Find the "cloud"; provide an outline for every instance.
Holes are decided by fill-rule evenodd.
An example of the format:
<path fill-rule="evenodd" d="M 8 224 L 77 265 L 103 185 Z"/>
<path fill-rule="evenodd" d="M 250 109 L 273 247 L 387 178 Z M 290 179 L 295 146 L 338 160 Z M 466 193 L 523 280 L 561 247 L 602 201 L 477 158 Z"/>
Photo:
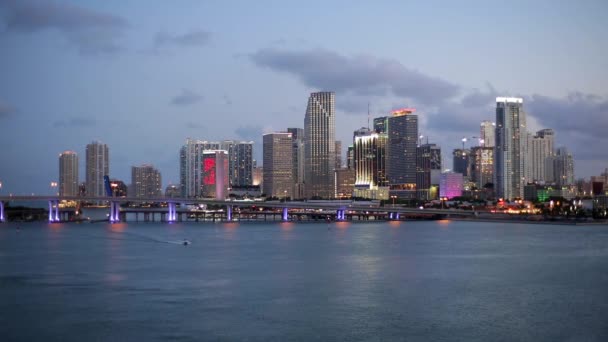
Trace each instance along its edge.
<path fill-rule="evenodd" d="M 3 23 L 6 31 L 16 33 L 33 33 L 48 30 L 55 30 L 63 34 L 67 41 L 78 48 L 79 52 L 83 54 L 92 54 L 111 53 L 121 50 L 118 40 L 128 25 L 127 21 L 121 17 L 67 3 L 57 3 L 53 1 L 5 0 L 0 3 L 1 14 L 0 19 Z"/>
<path fill-rule="evenodd" d="M 193 30 L 183 34 L 172 34 L 165 32 L 159 32 L 156 34 L 154 42 L 156 47 L 158 48 L 170 46 L 193 47 L 199 47 L 204 46 L 208 44 L 211 38 L 211 33 L 203 30 Z"/>
<path fill-rule="evenodd" d="M 60 120 L 53 122 L 53 126 L 56 127 L 81 127 L 79 128 L 87 127 L 91 127 L 96 126 L 97 122 L 95 119 L 85 118 L 70 118 L 66 120 Z"/>
<path fill-rule="evenodd" d="M 608 161 L 608 154 L 605 149 L 608 143 L 608 98 L 592 94 L 587 94 L 580 92 L 574 92 L 563 98 L 555 98 L 537 94 L 527 97 L 524 102 L 527 113 L 535 118 L 542 126 L 555 129 L 557 141 L 576 152 L 576 157 L 583 158 L 600 158 Z"/>
<path fill-rule="evenodd" d="M 323 49 L 316 49 L 300 51 L 290 51 L 274 48 L 264 48 L 248 56 L 256 65 L 295 76 L 305 85 L 321 90 L 331 90 L 341 94 L 353 94 L 359 96 L 395 96 L 410 99 L 416 103 L 428 105 L 442 103 L 458 95 L 462 89 L 457 85 L 406 67 L 396 60 L 379 58 L 367 55 L 350 56 L 344 56 L 332 51 Z"/>
<path fill-rule="evenodd" d="M 0 102 L 0 119 L 5 118 L 10 116 L 17 111 L 16 110 L 16 109 L 8 104 L 1 101 Z"/>
<path fill-rule="evenodd" d="M 263 128 L 261 126 L 255 125 L 247 125 L 243 126 L 240 126 L 234 130 L 235 133 L 240 139 L 254 141 L 260 141 L 262 137 L 263 132 Z"/>
<path fill-rule="evenodd" d="M 205 126 L 197 122 L 187 122 L 186 125 L 187 128 L 190 129 L 203 130 L 203 132 L 206 128 Z"/>
<path fill-rule="evenodd" d="M 170 103 L 174 105 L 181 106 L 185 106 L 192 105 L 196 103 L 201 101 L 203 98 L 203 96 L 196 93 L 192 91 L 187 89 L 183 89 L 181 93 L 173 98 Z"/>
<path fill-rule="evenodd" d="M 233 103 L 232 99 L 227 95 L 224 95 L 223 98 L 225 104 L 228 105 L 232 105 Z"/>

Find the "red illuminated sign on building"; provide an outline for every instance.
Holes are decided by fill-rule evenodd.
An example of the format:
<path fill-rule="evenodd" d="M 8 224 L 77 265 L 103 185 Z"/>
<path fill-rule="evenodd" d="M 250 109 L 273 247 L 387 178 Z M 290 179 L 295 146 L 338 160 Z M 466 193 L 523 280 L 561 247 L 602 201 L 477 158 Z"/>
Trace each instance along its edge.
<path fill-rule="evenodd" d="M 216 161 L 214 157 L 212 158 L 205 158 L 203 162 L 203 172 L 204 170 L 203 184 L 208 185 L 214 185 L 216 181 L 215 178 L 215 171 Z"/>

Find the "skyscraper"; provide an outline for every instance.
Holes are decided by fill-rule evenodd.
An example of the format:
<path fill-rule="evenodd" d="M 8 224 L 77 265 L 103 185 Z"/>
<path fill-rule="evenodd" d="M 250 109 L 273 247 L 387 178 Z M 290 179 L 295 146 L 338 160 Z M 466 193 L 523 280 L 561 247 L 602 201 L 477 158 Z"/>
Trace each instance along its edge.
<path fill-rule="evenodd" d="M 490 121 L 485 120 L 481 122 L 480 135 L 480 145 L 483 147 L 494 147 L 495 143 L 495 124 Z"/>
<path fill-rule="evenodd" d="M 413 199 L 416 195 L 416 154 L 418 139 L 418 116 L 413 113 L 416 109 L 405 108 L 393 111 L 391 116 L 386 120 L 388 140 L 387 145 L 387 177 L 391 189 L 391 193 L 401 198 Z"/>
<path fill-rule="evenodd" d="M 293 142 L 291 133 L 283 132 L 263 134 L 263 192 L 269 197 L 287 198 L 293 196 L 293 186 L 294 182 L 293 173 Z M 330 189 L 333 190 L 333 185 Z"/>
<path fill-rule="evenodd" d="M 225 200 L 228 195 L 229 180 L 228 153 L 224 150 L 204 150 L 202 154 L 202 185 L 203 189 L 202 193 L 203 197 L 212 198 L 219 200 Z"/>
<path fill-rule="evenodd" d="M 212 142 L 195 140 L 188 138 L 180 150 L 180 186 L 182 194 L 182 197 L 190 198 L 197 197 L 203 197 L 203 183 L 202 179 L 203 167 L 203 152 L 207 150 L 219 150 L 221 145 L 217 142 Z"/>
<path fill-rule="evenodd" d="M 336 141 L 335 144 L 335 169 L 341 169 L 342 167 L 342 145 L 341 141 Z"/>
<path fill-rule="evenodd" d="M 435 185 L 439 186 L 441 171 L 441 150 L 439 146 L 435 144 L 430 144 L 423 144 L 417 147 L 416 166 L 417 170 L 416 177 L 417 198 L 425 200 L 432 199 L 431 192 L 431 187 Z"/>
<path fill-rule="evenodd" d="M 253 142 L 238 142 L 230 140 L 225 140 L 220 145 L 220 149 L 228 152 L 229 167 L 228 165 L 229 174 L 230 187 L 244 187 L 251 186 L 253 181 Z"/>
<path fill-rule="evenodd" d="M 552 163 L 553 178 L 556 184 L 561 187 L 573 185 L 574 183 L 574 163 L 572 155 L 565 147 L 561 147 L 557 149 L 555 156 L 549 157 L 549 159 Z"/>
<path fill-rule="evenodd" d="M 332 198 L 334 194 L 335 160 L 335 94 L 332 92 L 318 92 L 311 94 L 308 100 L 304 124 L 305 142 L 305 190 L 308 198 L 316 197 L 327 198 Z"/>
<path fill-rule="evenodd" d="M 109 175 L 109 150 L 107 145 L 97 141 L 96 141 L 86 146 L 86 195 L 92 197 L 101 197 L 105 196 L 104 181 L 104 176 Z"/>
<path fill-rule="evenodd" d="M 59 155 L 59 196 L 76 196 L 79 194 L 78 165 L 78 157 L 75 151 L 65 151 Z"/>
<path fill-rule="evenodd" d="M 518 98 L 496 97 L 496 119 L 495 142 L 494 164 L 495 168 L 494 177 L 494 184 L 497 197 L 508 199 L 523 198 L 523 187 L 525 180 L 525 173 L 526 149 L 525 144 L 527 135 L 526 126 L 526 115 L 523 109 L 523 99 Z"/>
<path fill-rule="evenodd" d="M 493 183 L 494 168 L 493 166 L 494 156 L 493 158 L 494 150 L 492 147 L 476 146 L 471 148 L 470 161 L 471 159 L 471 181 L 475 183 L 477 189 L 483 189 L 486 184 Z"/>
<path fill-rule="evenodd" d="M 132 166 L 131 179 L 131 184 L 133 192 L 130 196 L 141 198 L 162 197 L 162 181 L 160 172 L 150 164 L 144 164 L 140 166 Z"/>
<path fill-rule="evenodd" d="M 287 131 L 292 134 L 292 155 L 293 169 L 292 173 L 294 186 L 293 193 L 293 198 L 300 199 L 306 196 L 305 192 L 304 183 L 304 162 L 305 158 L 304 139 L 304 129 L 300 128 L 288 128 Z"/>
<path fill-rule="evenodd" d="M 467 180 L 470 176 L 471 162 L 471 151 L 468 149 L 459 149 L 453 149 L 453 164 L 452 171 L 457 173 L 461 173 Z"/>
<path fill-rule="evenodd" d="M 531 177 L 533 181 L 544 182 L 552 181 L 553 179 L 552 175 L 547 178 L 546 166 L 549 157 L 551 157 L 555 154 L 554 149 L 554 141 L 555 137 L 553 129 L 544 129 L 539 131 L 538 131 L 531 141 L 531 152 L 530 150 L 531 158 L 530 157 L 531 165 Z"/>
<path fill-rule="evenodd" d="M 376 199 L 388 199 L 388 191 L 379 188 L 388 186 L 386 174 L 386 135 L 377 133 L 365 127 L 354 131 L 353 156 L 353 163 L 355 174 L 355 196 Z"/>

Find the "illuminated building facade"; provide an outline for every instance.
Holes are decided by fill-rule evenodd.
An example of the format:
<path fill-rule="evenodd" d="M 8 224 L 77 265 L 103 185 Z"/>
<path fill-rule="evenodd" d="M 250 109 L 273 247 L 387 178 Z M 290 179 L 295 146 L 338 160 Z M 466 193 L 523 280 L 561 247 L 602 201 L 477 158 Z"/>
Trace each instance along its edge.
<path fill-rule="evenodd" d="M 355 174 L 355 196 L 376 199 L 388 199 L 388 191 L 382 191 L 381 193 L 386 195 L 387 198 L 380 198 L 372 192 L 379 191 L 379 188 L 388 186 L 388 181 L 386 175 L 386 135 L 377 133 L 366 128 L 362 128 L 354 132 L 353 157 L 353 166 Z"/>
<path fill-rule="evenodd" d="M 494 172 L 493 161 L 494 163 L 494 148 L 492 147 L 477 146 L 471 148 L 471 181 L 473 181 L 478 189 L 483 189 L 486 184 L 493 182 Z"/>
<path fill-rule="evenodd" d="M 225 200 L 228 194 L 229 180 L 229 164 L 227 151 L 223 150 L 203 150 L 202 165 L 202 175 L 203 197 L 212 198 L 219 200 Z"/>
<path fill-rule="evenodd" d="M 441 198 L 453 199 L 451 198 L 462 196 L 463 186 L 463 176 L 461 173 L 449 172 L 445 172 L 441 174 L 439 189 Z"/>
<path fill-rule="evenodd" d="M 112 196 L 115 197 L 126 197 L 128 194 L 128 187 L 122 180 L 116 179 L 110 179 L 110 188 L 112 192 Z"/>
<path fill-rule="evenodd" d="M 86 146 L 86 194 L 90 197 L 104 197 L 105 193 L 104 176 L 109 175 L 109 150 L 107 145 L 97 141 L 96 141 Z"/>
<path fill-rule="evenodd" d="M 523 99 L 518 98 L 496 97 L 496 121 L 495 140 L 494 163 L 494 186 L 497 197 L 511 200 L 517 198 L 523 198 L 523 186 L 526 180 L 525 168 L 526 158 L 526 139 L 527 135 L 526 126 L 526 115 L 523 109 Z"/>
<path fill-rule="evenodd" d="M 495 143 L 495 124 L 490 121 L 481 121 L 480 134 L 480 145 L 483 147 L 494 147 Z"/>
<path fill-rule="evenodd" d="M 293 189 L 294 185 L 293 170 L 293 144 L 292 133 L 284 132 L 277 132 L 263 135 L 263 192 L 267 197 L 288 198 L 293 198 Z"/>
<path fill-rule="evenodd" d="M 162 196 L 162 180 L 160 172 L 150 164 L 145 164 L 140 166 L 133 166 L 131 170 L 131 185 L 134 192 L 130 195 L 134 197 L 141 198 L 159 197 Z"/>
<path fill-rule="evenodd" d="M 416 110 L 409 108 L 405 108 L 399 110 L 393 111 L 391 116 L 386 120 L 387 142 L 387 149 L 386 173 L 391 190 L 390 193 L 400 198 L 413 199 L 416 197 L 416 154 L 418 139 L 418 116 L 412 113 Z"/>
<path fill-rule="evenodd" d="M 59 155 L 59 196 L 78 196 L 79 192 L 79 187 L 78 178 L 79 176 L 78 159 L 76 152 L 72 151 L 65 151 Z"/>
<path fill-rule="evenodd" d="M 310 95 L 307 106 L 304 124 L 304 129 L 305 139 L 304 143 L 305 153 L 305 185 L 306 197 L 311 198 L 332 198 L 334 194 L 334 184 L 336 156 L 335 149 L 335 94 L 332 92 L 317 92 Z"/>
<path fill-rule="evenodd" d="M 348 199 L 352 197 L 354 188 L 355 180 L 355 170 L 346 168 L 343 168 L 335 170 L 335 176 L 334 197 L 338 199 Z"/>
<path fill-rule="evenodd" d="M 203 168 L 203 152 L 207 150 L 220 150 L 220 143 L 189 139 L 187 139 L 185 144 L 180 148 L 180 185 L 182 197 L 189 198 L 196 198 L 203 197 L 202 166 Z"/>
<path fill-rule="evenodd" d="M 416 180 L 417 198 L 424 200 L 434 199 L 434 195 L 431 190 L 433 186 L 438 186 L 440 181 L 441 167 L 441 150 L 439 146 L 435 144 L 427 144 L 429 143 L 418 146 L 416 160 Z"/>

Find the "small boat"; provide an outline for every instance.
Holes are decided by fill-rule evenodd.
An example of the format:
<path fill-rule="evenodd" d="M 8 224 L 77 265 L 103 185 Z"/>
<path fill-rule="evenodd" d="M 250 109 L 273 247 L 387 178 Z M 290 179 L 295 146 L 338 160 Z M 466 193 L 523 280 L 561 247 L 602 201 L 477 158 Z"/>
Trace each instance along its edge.
<path fill-rule="evenodd" d="M 192 243 L 188 240 L 186 239 L 183 240 L 183 245 L 186 246 Z"/>

